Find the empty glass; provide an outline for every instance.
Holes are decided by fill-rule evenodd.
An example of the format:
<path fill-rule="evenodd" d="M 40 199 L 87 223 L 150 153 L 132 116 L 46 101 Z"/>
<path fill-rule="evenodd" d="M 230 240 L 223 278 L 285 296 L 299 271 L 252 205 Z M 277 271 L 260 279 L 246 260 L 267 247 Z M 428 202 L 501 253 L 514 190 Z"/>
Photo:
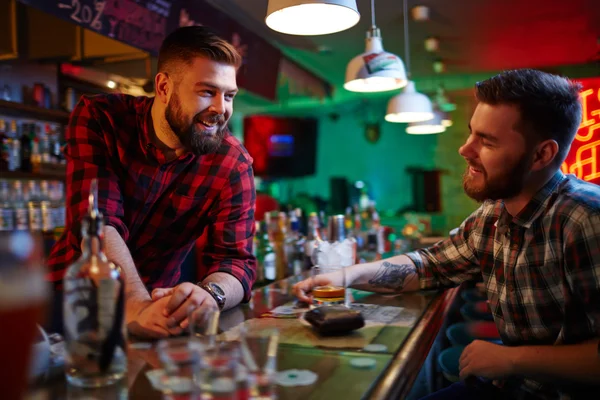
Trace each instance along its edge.
<path fill-rule="evenodd" d="M 165 374 L 161 378 L 160 386 L 165 398 L 174 400 L 184 399 L 195 400 L 199 399 L 200 385 L 200 378 L 201 356 L 203 353 L 203 349 L 200 343 L 189 338 L 176 338 L 162 340 L 158 343 L 157 350 L 159 358 L 163 366 Z"/>
<path fill-rule="evenodd" d="M 238 342 L 216 342 L 212 347 L 206 348 L 201 357 L 200 386 L 202 399 L 236 400 L 248 397 L 242 396 L 243 382 L 238 382 L 240 363 L 240 351 Z"/>
<path fill-rule="evenodd" d="M 220 313 L 218 310 L 212 310 L 208 311 L 204 309 L 200 308 L 191 311 L 188 316 L 189 322 L 189 328 L 191 337 L 201 343 L 203 347 L 213 347 L 216 343 L 216 336 L 218 332 Z"/>
<path fill-rule="evenodd" d="M 275 378 L 277 371 L 277 358 L 279 339 L 279 332 L 277 329 L 257 330 L 248 330 L 242 329 L 240 336 L 240 350 L 242 362 L 246 369 L 248 376 L 247 380 L 248 384 L 249 399 L 254 400 L 270 400 L 276 398 L 275 382 Z"/>

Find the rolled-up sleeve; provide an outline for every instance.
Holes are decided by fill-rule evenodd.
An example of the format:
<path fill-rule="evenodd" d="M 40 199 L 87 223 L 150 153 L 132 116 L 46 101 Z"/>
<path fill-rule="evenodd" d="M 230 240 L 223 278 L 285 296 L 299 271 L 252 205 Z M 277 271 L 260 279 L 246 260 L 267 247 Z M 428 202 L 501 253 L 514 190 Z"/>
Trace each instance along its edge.
<path fill-rule="evenodd" d="M 240 281 L 244 291 L 243 301 L 248 302 L 251 296 L 251 290 L 256 277 L 256 259 L 252 251 L 255 226 L 254 210 L 256 197 L 254 183 L 253 170 L 250 163 L 243 163 L 232 171 L 228 182 L 221 191 L 218 199 L 210 214 L 210 222 L 208 228 L 207 243 L 200 255 L 202 265 L 208 266 L 208 275 L 217 272 L 229 273 Z"/>
<path fill-rule="evenodd" d="M 128 230 L 123 220 L 124 211 L 123 206 L 123 201 L 117 177 L 112 167 L 108 147 L 106 130 L 111 128 L 105 115 L 96 111 L 92 101 L 84 95 L 71 114 L 70 121 L 65 133 L 65 157 L 67 161 L 66 182 L 66 224 L 63 236 L 52 249 L 49 259 L 49 268 L 48 279 L 53 282 L 61 281 L 68 266 L 80 256 L 81 231 L 80 233 L 81 220 L 88 210 L 88 197 L 92 179 L 98 179 L 98 207 L 105 219 L 106 224 L 115 227 L 125 241 L 128 237 Z"/>
<path fill-rule="evenodd" d="M 428 248 L 418 250 L 405 254 L 415 263 L 419 277 L 421 289 L 430 289 L 440 287 L 454 286 L 471 279 L 481 273 L 475 250 L 470 235 L 474 228 L 481 209 L 478 209 L 457 228 L 451 231 L 448 238 L 439 242 Z"/>

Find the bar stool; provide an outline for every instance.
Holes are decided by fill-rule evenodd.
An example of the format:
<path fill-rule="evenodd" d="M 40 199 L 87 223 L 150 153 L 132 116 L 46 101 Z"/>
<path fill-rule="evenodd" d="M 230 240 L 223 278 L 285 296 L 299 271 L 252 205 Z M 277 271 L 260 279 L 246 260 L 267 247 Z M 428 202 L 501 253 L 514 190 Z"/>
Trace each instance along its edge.
<path fill-rule="evenodd" d="M 450 326 L 446 331 L 446 335 L 452 346 L 466 346 L 475 340 L 483 340 L 498 344 L 503 344 L 499 333 L 495 323 L 490 321 L 472 321 L 474 322 L 460 323 L 456 323 Z"/>
<path fill-rule="evenodd" d="M 476 302 L 483 301 L 487 300 L 487 295 L 484 293 L 478 288 L 469 288 L 462 291 L 461 292 L 461 298 L 466 302 Z"/>
<path fill-rule="evenodd" d="M 450 382 L 454 383 L 459 381 L 459 363 L 460 357 L 465 347 L 466 346 L 454 346 L 444 350 L 439 354 L 438 359 L 438 365 L 439 365 L 443 375 Z"/>
<path fill-rule="evenodd" d="M 490 311 L 489 306 L 487 301 L 473 302 L 475 303 L 468 302 L 461 307 L 460 312 L 463 317 L 466 321 L 476 321 L 480 320 L 487 321 L 493 321 L 493 317 Z"/>

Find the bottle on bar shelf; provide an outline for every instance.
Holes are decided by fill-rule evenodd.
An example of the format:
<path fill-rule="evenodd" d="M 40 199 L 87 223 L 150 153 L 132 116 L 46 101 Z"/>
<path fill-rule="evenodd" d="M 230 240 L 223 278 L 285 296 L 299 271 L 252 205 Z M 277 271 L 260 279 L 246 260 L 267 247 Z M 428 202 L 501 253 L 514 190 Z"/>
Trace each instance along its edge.
<path fill-rule="evenodd" d="M 286 257 L 288 261 L 288 265 L 289 271 L 293 274 L 299 274 L 303 271 L 304 239 L 300 232 L 300 227 L 301 209 L 296 209 L 289 212 L 289 228 L 288 233 L 286 236 Z"/>
<path fill-rule="evenodd" d="M 79 260 L 69 267 L 64 279 L 64 292 L 63 309 L 66 344 L 66 375 L 68 383 L 80 387 L 98 387 L 110 385 L 120 380 L 125 375 L 127 366 L 127 357 L 125 352 L 124 283 L 120 267 L 109 261 L 103 252 L 103 217 L 97 206 L 97 181 L 93 180 L 90 187 L 88 213 L 82 222 L 82 254 Z"/>
<path fill-rule="evenodd" d="M 270 243 L 272 244 L 275 256 L 275 280 L 280 280 L 285 278 L 290 275 L 286 256 L 285 247 L 286 225 L 286 214 L 282 212 L 271 211 L 268 218 L 269 223 L 268 227 Z"/>
<path fill-rule="evenodd" d="M 313 212 L 309 214 L 307 228 L 307 236 L 304 242 L 304 269 L 309 270 L 314 264 L 313 259 L 313 255 L 316 248 L 318 248 L 318 242 L 322 241 L 320 230 L 320 224 L 319 219 L 316 213 Z"/>

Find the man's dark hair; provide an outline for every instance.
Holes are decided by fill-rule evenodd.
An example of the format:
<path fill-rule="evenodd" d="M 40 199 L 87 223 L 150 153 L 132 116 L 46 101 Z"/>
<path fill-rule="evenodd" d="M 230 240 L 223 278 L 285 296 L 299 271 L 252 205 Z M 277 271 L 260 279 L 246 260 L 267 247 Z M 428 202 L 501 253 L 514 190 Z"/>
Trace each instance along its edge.
<path fill-rule="evenodd" d="M 545 140 L 552 139 L 558 143 L 559 147 L 558 153 L 553 164 L 562 163 L 566 157 L 571 144 L 581 123 L 582 113 L 582 107 L 579 98 L 580 85 L 565 78 L 540 71 L 531 69 L 520 69 L 507 71 L 476 84 L 476 98 L 481 102 L 492 105 L 513 105 L 517 107 L 520 113 L 520 120 L 514 129 L 522 133 L 529 145 Z"/>
<path fill-rule="evenodd" d="M 235 47 L 208 28 L 203 26 L 190 26 L 178 28 L 167 36 L 160 47 L 157 66 L 158 72 L 171 72 L 178 67 L 179 64 L 190 64 L 195 57 L 204 57 L 217 62 L 234 66 L 236 69 L 240 67 L 242 59 Z"/>

